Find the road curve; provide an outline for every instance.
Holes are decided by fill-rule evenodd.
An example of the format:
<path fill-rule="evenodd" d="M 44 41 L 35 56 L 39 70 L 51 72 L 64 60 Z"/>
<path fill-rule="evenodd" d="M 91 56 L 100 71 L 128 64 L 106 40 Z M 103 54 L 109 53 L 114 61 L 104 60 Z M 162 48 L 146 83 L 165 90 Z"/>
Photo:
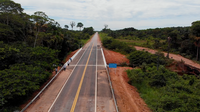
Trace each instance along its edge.
<path fill-rule="evenodd" d="M 104 111 L 105 112 L 114 112 L 116 111 L 114 105 L 108 81 L 105 70 L 105 67 L 103 61 L 100 44 L 97 40 L 98 38 L 98 33 L 95 33 L 90 42 L 86 45 L 85 45 L 81 51 L 76 57 L 70 64 L 70 66 L 66 68 L 69 69 L 73 69 L 68 79 L 55 100 L 49 109 L 49 112 L 100 112 Z"/>

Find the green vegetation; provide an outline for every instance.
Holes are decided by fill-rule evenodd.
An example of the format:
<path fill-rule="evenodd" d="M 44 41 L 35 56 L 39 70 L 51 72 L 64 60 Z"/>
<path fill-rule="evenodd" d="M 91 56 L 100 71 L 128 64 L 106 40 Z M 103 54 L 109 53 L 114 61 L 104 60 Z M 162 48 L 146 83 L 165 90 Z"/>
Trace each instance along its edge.
<path fill-rule="evenodd" d="M 39 89 L 42 84 L 44 84 L 52 73 L 53 69 L 58 66 L 59 63 L 62 63 L 62 61 L 68 53 L 77 49 L 84 45 L 84 44 L 90 37 L 94 33 L 94 29 L 92 27 L 88 28 L 84 28 L 83 31 L 72 31 L 68 30 L 68 25 L 65 25 L 65 29 L 61 28 L 58 22 L 48 17 L 44 12 L 40 11 L 35 12 L 33 15 L 29 15 L 23 12 L 23 8 L 21 8 L 21 5 L 10 0 L 1 0 L 0 3 L 0 60 L 0 111 L 4 112 L 4 111 L 8 112 L 13 111 L 20 105 L 26 101 L 31 96 L 33 92 Z M 78 26 L 81 29 L 83 25 L 80 21 Z"/>
<path fill-rule="evenodd" d="M 130 64 L 135 66 L 139 66 L 143 64 L 147 64 L 156 65 L 154 64 L 168 65 L 173 61 L 171 60 L 166 58 L 163 53 L 158 52 L 155 54 L 151 54 L 147 52 L 141 51 L 133 51 L 135 52 L 131 52 L 128 58 L 130 62 Z"/>
<path fill-rule="evenodd" d="M 42 47 L 38 46 L 34 48 L 30 47 L 26 44 L 24 44 L 20 42 L 10 44 L 6 44 L 1 41 L 0 48 L 0 53 L 1 57 L 0 62 L 0 87 L 1 91 L 0 96 L 1 96 L 0 101 L 0 107 L 4 107 L 5 108 L 11 106 L 15 106 L 20 102 L 22 102 L 30 95 L 36 90 L 40 88 L 40 87 L 48 78 L 51 74 L 53 70 L 53 64 L 57 64 L 57 66 L 59 61 L 57 58 L 56 53 L 57 55 L 59 51 L 51 49 L 47 47 Z"/>
<path fill-rule="evenodd" d="M 111 50 L 118 51 L 116 52 L 121 52 L 123 54 L 128 54 L 136 50 L 134 49 L 136 48 L 128 46 L 125 42 L 123 42 L 116 40 L 112 38 L 110 38 L 103 34 L 100 34 L 100 36 L 102 40 L 103 46 Z"/>
<path fill-rule="evenodd" d="M 131 63 L 137 64 L 137 66 L 140 66 L 140 69 L 136 69 L 130 70 L 127 71 L 128 76 L 130 79 L 129 83 L 137 88 L 140 93 L 140 96 L 144 99 L 147 104 L 153 111 L 160 112 L 170 112 L 174 111 L 187 112 L 191 111 L 195 112 L 200 111 L 200 88 L 199 90 L 200 84 L 200 80 L 198 79 L 193 75 L 189 75 L 185 74 L 182 76 L 178 76 L 178 74 L 174 72 L 167 70 L 164 66 L 167 64 L 168 60 L 160 54 L 160 58 L 159 62 L 156 58 L 156 55 L 153 55 L 149 53 L 141 51 L 133 51 L 135 52 L 131 53 L 129 58 Z M 159 69 L 156 67 L 157 61 L 160 64 Z"/>
<path fill-rule="evenodd" d="M 115 39 L 125 42 L 130 46 L 141 46 L 159 50 L 163 51 L 168 52 L 168 51 L 174 53 L 179 54 L 187 58 L 194 60 L 199 60 L 199 35 L 200 21 L 196 21 L 194 22 L 193 22 L 191 27 L 176 27 L 158 28 L 154 29 L 138 30 L 134 28 L 127 28 L 120 30 L 115 30 L 115 31 L 108 29 L 103 28 L 102 32 L 106 33 L 109 36 L 114 38 Z M 170 39 L 168 42 L 168 37 L 170 37 Z"/>
<path fill-rule="evenodd" d="M 127 71 L 130 81 L 129 83 L 136 87 L 140 93 L 141 96 L 145 101 L 150 108 L 154 111 L 159 111 L 157 112 L 166 111 L 182 111 L 180 112 L 196 111 L 194 112 L 200 111 L 200 105 L 199 100 L 200 102 L 199 88 L 200 80 L 195 77 L 196 76 L 191 76 L 186 74 L 183 76 L 178 76 L 177 74 L 166 69 L 162 66 L 160 68 L 157 72 L 157 70 L 155 66 L 151 67 L 147 67 L 145 70 L 139 69 L 135 69 Z"/>

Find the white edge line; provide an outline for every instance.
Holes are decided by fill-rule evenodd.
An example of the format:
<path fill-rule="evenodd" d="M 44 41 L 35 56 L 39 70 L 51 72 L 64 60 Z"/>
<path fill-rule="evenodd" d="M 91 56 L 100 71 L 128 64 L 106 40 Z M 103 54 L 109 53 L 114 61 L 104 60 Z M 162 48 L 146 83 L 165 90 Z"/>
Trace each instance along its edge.
<path fill-rule="evenodd" d="M 97 56 L 98 56 L 97 52 L 98 54 L 97 49 L 97 45 L 96 47 L 96 68 L 95 81 L 95 112 L 96 112 L 97 100 L 97 58 L 98 60 Z"/>
<path fill-rule="evenodd" d="M 49 112 L 50 112 L 50 111 L 57 100 L 63 89 L 71 76 L 74 70 L 77 66 L 75 66 L 70 75 L 63 86 L 59 92 L 59 93 L 54 101 L 48 111 Z M 77 65 L 85 53 L 86 51 L 86 49 L 77 63 L 76 65 Z M 80 51 L 79 50 L 79 52 L 80 52 Z"/>

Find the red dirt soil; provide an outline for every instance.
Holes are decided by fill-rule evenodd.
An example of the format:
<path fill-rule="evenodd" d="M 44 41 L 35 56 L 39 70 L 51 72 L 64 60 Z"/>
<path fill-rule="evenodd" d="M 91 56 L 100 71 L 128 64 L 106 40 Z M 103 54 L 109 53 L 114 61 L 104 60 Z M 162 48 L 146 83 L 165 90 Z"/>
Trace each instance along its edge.
<path fill-rule="evenodd" d="M 150 112 L 151 110 L 149 109 L 144 101 L 140 96 L 135 87 L 128 84 L 129 79 L 127 75 L 126 70 L 130 69 L 134 69 L 130 67 L 117 67 L 116 71 L 116 73 L 114 68 L 110 68 L 110 75 L 113 87 L 114 88 L 114 92 L 116 96 L 117 103 L 120 112 Z M 117 64 L 124 62 L 129 62 L 127 58 L 124 57 L 126 56 L 119 53 L 112 51 L 108 50 L 104 50 L 104 53 L 107 63 L 119 63 Z"/>
<path fill-rule="evenodd" d="M 120 64 L 125 62 L 125 63 L 129 64 L 129 61 L 126 57 L 126 56 L 116 52 L 110 50 L 104 49 L 104 53 L 106 60 L 107 63 L 115 63 Z"/>
<path fill-rule="evenodd" d="M 74 51 L 69 54 L 66 58 L 64 63 L 68 61 L 79 49 L 78 49 Z"/>

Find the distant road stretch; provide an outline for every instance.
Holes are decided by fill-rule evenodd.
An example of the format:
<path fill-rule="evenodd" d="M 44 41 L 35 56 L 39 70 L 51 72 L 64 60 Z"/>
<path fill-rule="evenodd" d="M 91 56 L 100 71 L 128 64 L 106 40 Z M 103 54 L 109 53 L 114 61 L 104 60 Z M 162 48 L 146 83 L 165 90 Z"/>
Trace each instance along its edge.
<path fill-rule="evenodd" d="M 72 73 L 70 75 L 68 79 L 55 100 L 49 109 L 49 112 L 116 112 L 108 81 L 106 71 L 105 73 L 105 68 L 101 51 L 101 47 L 99 42 L 98 41 L 98 33 L 95 33 L 95 34 L 89 43 L 85 45 L 81 51 L 76 57 L 70 64 L 70 66 L 66 68 L 68 69 L 72 69 Z"/>

